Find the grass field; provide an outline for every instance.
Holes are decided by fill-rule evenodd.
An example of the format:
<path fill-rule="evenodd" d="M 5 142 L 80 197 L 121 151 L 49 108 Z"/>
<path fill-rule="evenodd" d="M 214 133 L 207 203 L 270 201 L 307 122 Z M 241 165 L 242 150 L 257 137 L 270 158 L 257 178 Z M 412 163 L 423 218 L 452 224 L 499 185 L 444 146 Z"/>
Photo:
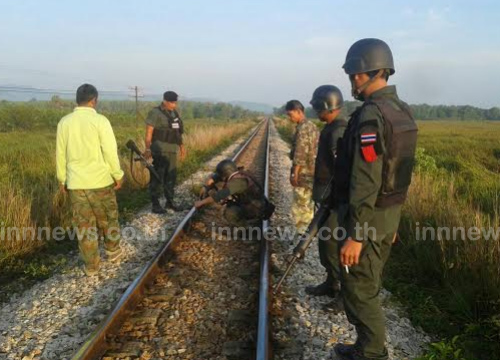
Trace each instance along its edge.
<path fill-rule="evenodd" d="M 401 241 L 394 246 L 393 253 L 386 267 L 385 285 L 408 309 L 413 323 L 422 327 L 443 340 L 432 346 L 422 359 L 436 360 L 489 359 L 500 358 L 500 242 L 492 235 L 500 233 L 499 209 L 500 175 L 500 122 L 478 121 L 419 121 L 417 164 L 407 202 L 404 207 L 400 230 Z M 294 128 L 285 120 L 276 119 L 279 131 L 289 141 Z M 467 231 L 476 227 L 494 231 L 488 240 L 485 234 L 469 237 Z M 427 240 L 423 240 L 423 227 L 436 229 L 437 240 L 430 240 L 430 232 L 426 232 Z M 457 240 L 446 240 L 447 231 L 439 228 L 450 228 L 450 239 L 455 233 Z M 463 240 L 460 228 L 464 228 L 465 236 Z"/>
<path fill-rule="evenodd" d="M 59 192 L 55 174 L 55 132 L 51 126 L 49 130 L 15 131 L 0 134 L 0 217 L 0 226 L 3 230 L 0 246 L 0 286 L 10 282 L 43 278 L 47 276 L 66 262 L 64 255 L 71 249 L 76 249 L 76 244 L 68 241 L 36 241 L 20 239 L 15 232 L 8 232 L 9 227 L 20 228 L 66 226 L 70 225 L 69 206 L 67 196 Z M 231 144 L 234 140 L 248 131 L 257 122 L 251 119 L 238 121 L 234 120 L 186 121 L 184 141 L 189 155 L 178 167 L 178 182 L 182 180 L 202 166 L 212 156 Z M 148 192 L 145 188 L 149 180 L 149 172 L 137 164 L 134 166 L 136 178 L 140 184 L 136 183 L 132 178 L 129 166 L 129 152 L 124 145 L 129 138 L 135 140 L 141 148 L 144 143 L 144 125 L 131 126 L 132 120 L 126 125 L 114 122 L 110 117 L 113 124 L 121 161 L 126 176 L 124 186 L 117 194 L 121 220 L 128 220 L 136 210 L 149 202 Z M 12 235 L 9 241 L 8 235 Z"/>

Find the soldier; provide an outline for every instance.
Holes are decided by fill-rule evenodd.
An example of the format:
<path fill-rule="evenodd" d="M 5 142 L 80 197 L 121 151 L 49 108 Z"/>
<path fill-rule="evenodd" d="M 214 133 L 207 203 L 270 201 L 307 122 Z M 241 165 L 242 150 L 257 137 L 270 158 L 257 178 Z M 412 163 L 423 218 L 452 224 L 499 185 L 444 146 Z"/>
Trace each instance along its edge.
<path fill-rule="evenodd" d="M 295 220 L 297 230 L 300 234 L 304 232 L 312 219 L 314 214 L 314 205 L 312 197 L 312 189 L 314 173 L 314 164 L 317 152 L 317 147 L 319 131 L 315 125 L 305 117 L 304 106 L 297 100 L 292 100 L 287 102 L 285 108 L 287 115 L 292 123 L 297 124 L 292 146 L 291 153 L 292 165 L 290 177 L 290 182 L 293 187 L 293 203 L 291 211 Z"/>
<path fill-rule="evenodd" d="M 166 199 L 166 207 L 176 211 L 180 209 L 174 203 L 174 190 L 176 182 L 177 168 L 177 156 L 179 152 L 181 160 L 185 158 L 186 152 L 183 142 L 183 123 L 176 109 L 177 105 L 178 95 L 172 91 L 166 91 L 163 96 L 163 101 L 159 106 L 152 109 L 149 113 L 146 120 L 146 136 L 145 143 L 146 149 L 143 155 L 148 159 L 153 158 L 153 165 L 156 171 L 161 176 L 162 182 L 152 176 L 149 184 L 152 201 L 152 212 L 158 214 L 165 214 L 166 210 L 160 205 L 160 199 L 162 192 Z"/>
<path fill-rule="evenodd" d="M 318 151 L 315 163 L 315 170 L 312 196 L 317 209 L 322 203 L 329 207 L 331 214 L 327 222 L 328 226 L 333 230 L 338 226 L 337 218 L 336 203 L 331 197 L 332 190 L 335 182 L 334 173 L 337 154 L 337 143 L 342 136 L 347 125 L 347 120 L 338 117 L 343 105 L 343 97 L 341 91 L 333 85 L 324 85 L 317 88 L 314 92 L 310 103 L 319 119 L 326 124 L 320 133 Z M 318 239 L 320 260 L 327 273 L 326 281 L 319 285 L 306 287 L 306 293 L 315 296 L 326 296 L 335 297 L 340 289 L 339 277 L 340 279 L 339 268 L 338 243 L 333 237 L 329 239 Z"/>
<path fill-rule="evenodd" d="M 217 203 L 224 204 L 223 213 L 224 218 L 233 226 L 238 227 L 245 227 L 259 220 L 268 219 L 274 210 L 274 206 L 265 198 L 262 187 L 251 174 L 241 169 L 230 159 L 222 160 L 217 166 L 215 173 L 207 180 L 201 195 L 203 199 L 195 202 L 195 207 L 198 209 L 210 204 Z M 220 190 L 217 190 L 216 184 L 222 184 Z"/>
<path fill-rule="evenodd" d="M 357 360 L 376 359 L 384 360 L 389 358 L 385 344 L 385 320 L 378 295 L 381 287 L 381 274 L 400 220 L 401 210 L 411 180 L 417 137 L 417 129 L 408 105 L 399 99 L 395 86 L 387 86 L 388 79 L 395 71 L 391 50 L 385 42 L 377 39 L 362 39 L 353 44 L 347 54 L 343 68 L 350 78 L 353 96 L 364 103 L 352 114 L 339 149 L 336 176 L 336 195 L 339 201 L 339 222 L 345 227 L 347 238 L 342 245 L 340 256 L 341 264 L 348 267 L 348 271 L 342 271 L 341 282 L 345 310 L 349 320 L 356 328 L 358 337 L 354 345 L 336 344 L 335 351 L 340 359 Z"/>
<path fill-rule="evenodd" d="M 122 251 L 120 247 L 120 230 L 118 220 L 118 209 L 116 200 L 115 191 L 121 188 L 124 174 L 120 167 L 115 137 L 109 120 L 95 111 L 98 97 L 98 93 L 94 85 L 84 84 L 77 89 L 76 98 L 77 106 L 72 113 L 62 118 L 58 124 L 56 144 L 56 156 L 57 178 L 59 182 L 61 191 L 68 192 L 71 203 L 73 225 L 77 232 L 80 254 L 84 263 L 83 270 L 87 276 L 97 275 L 99 269 L 100 259 L 98 245 L 98 235 L 103 235 L 105 249 L 108 259 L 114 262 L 120 258 Z"/>

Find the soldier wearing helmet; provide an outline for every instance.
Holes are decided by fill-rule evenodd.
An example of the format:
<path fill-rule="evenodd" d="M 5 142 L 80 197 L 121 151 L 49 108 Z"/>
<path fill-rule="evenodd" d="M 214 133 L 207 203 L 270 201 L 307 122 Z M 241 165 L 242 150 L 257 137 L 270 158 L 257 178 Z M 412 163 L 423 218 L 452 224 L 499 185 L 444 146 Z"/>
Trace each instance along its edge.
<path fill-rule="evenodd" d="M 334 348 L 338 358 L 352 360 L 389 359 L 385 343 L 385 321 L 378 295 L 381 287 L 381 275 L 399 225 L 401 210 L 410 184 L 416 147 L 417 128 L 408 105 L 399 99 L 395 86 L 387 86 L 388 79 L 395 71 L 392 53 L 388 45 L 379 39 L 362 39 L 353 44 L 349 50 L 343 67 L 351 82 L 353 97 L 364 102 L 351 116 L 339 148 L 336 169 L 336 197 L 339 204 L 339 222 L 346 230 L 347 239 L 343 242 L 340 253 L 341 269 L 348 266 L 348 271 L 341 271 L 341 284 L 345 310 L 349 320 L 356 328 L 358 338 L 354 345 L 338 344 Z"/>
<path fill-rule="evenodd" d="M 239 167 L 230 159 L 222 160 L 217 166 L 215 173 L 208 178 L 204 186 L 200 195 L 201 200 L 196 201 L 194 206 L 198 209 L 210 204 L 217 203 L 223 205 L 223 216 L 229 222 L 231 226 L 240 227 L 245 227 L 258 220 L 267 219 L 271 216 L 274 207 L 266 198 L 262 187 L 252 174 Z"/>
<path fill-rule="evenodd" d="M 334 173 L 337 154 L 337 145 L 344 132 L 348 121 L 339 117 L 343 104 L 343 97 L 340 89 L 332 85 L 321 85 L 314 92 L 310 104 L 320 120 L 326 124 L 320 133 L 316 160 L 312 195 L 316 206 L 327 205 L 330 209 L 331 215 L 326 224 L 333 230 L 338 226 L 337 219 L 336 205 L 331 196 L 335 181 Z M 340 291 L 339 276 L 338 244 L 334 238 L 328 240 L 324 239 L 318 240 L 320 260 L 327 273 L 326 279 L 322 284 L 306 287 L 306 293 L 315 296 L 325 296 L 336 297 Z M 331 305 L 338 303 L 334 301 Z"/>

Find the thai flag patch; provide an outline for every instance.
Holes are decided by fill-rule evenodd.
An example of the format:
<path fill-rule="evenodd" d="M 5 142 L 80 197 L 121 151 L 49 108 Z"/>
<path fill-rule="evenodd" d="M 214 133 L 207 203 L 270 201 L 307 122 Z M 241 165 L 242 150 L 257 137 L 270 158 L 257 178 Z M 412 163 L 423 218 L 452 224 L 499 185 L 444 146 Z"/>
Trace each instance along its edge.
<path fill-rule="evenodd" d="M 364 145 L 372 144 L 376 142 L 377 140 L 377 134 L 375 133 L 363 133 L 365 134 L 361 134 L 361 144 Z"/>

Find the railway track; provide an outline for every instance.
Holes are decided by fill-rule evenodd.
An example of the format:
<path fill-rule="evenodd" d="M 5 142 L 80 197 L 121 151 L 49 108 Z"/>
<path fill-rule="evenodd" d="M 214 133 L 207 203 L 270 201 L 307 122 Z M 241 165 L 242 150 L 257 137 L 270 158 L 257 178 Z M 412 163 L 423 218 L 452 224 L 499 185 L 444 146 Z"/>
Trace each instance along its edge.
<path fill-rule="evenodd" d="M 230 236 L 217 206 L 197 212 L 191 209 L 162 248 L 127 289 L 112 311 L 74 356 L 72 360 L 102 359 L 106 360 L 129 359 L 254 359 L 265 360 L 271 357 L 269 334 L 269 306 L 270 302 L 269 265 L 270 252 L 269 243 L 264 240 L 236 240 Z M 269 124 L 265 120 L 257 128 L 233 159 L 239 166 L 243 166 L 257 177 L 268 196 L 269 150 Z M 266 220 L 262 224 L 262 231 L 266 231 L 268 224 Z"/>

